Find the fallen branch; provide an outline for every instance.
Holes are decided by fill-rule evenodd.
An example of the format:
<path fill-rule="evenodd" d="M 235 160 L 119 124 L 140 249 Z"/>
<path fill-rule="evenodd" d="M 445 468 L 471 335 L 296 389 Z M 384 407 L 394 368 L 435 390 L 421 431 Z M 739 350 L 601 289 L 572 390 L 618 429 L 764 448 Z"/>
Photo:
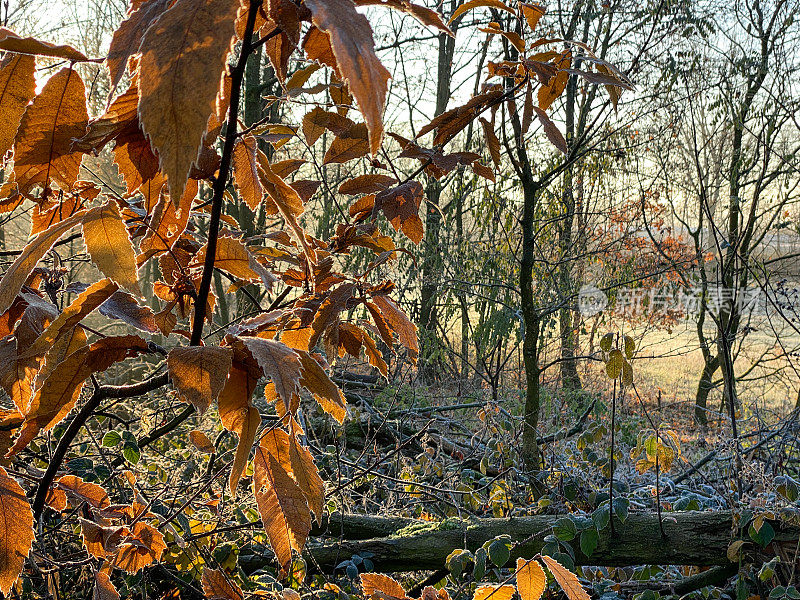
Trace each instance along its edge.
<path fill-rule="evenodd" d="M 508 519 L 487 518 L 470 521 L 449 520 L 435 524 L 419 521 L 391 535 L 363 540 L 347 539 L 346 531 L 368 531 L 381 530 L 394 525 L 385 517 L 340 515 L 331 519 L 327 536 L 342 537 L 342 542 L 307 546 L 306 551 L 323 570 L 331 570 L 352 555 L 368 553 L 378 572 L 430 571 L 443 568 L 447 557 L 453 550 L 467 548 L 473 551 L 498 535 L 507 534 L 517 543 L 511 555 L 510 564 L 518 557 L 531 557 L 542 550 L 545 536 L 552 532 L 552 526 L 565 515 L 546 515 Z M 664 513 L 662 538 L 656 514 L 631 514 L 624 523 L 615 522 L 615 536 L 611 537 L 609 527 L 601 531 L 599 544 L 590 558 L 582 554 L 576 540 L 573 544 L 577 565 L 622 566 L 651 564 L 666 565 L 726 566 L 730 564 L 726 553 L 731 541 L 735 540 L 732 513 L 726 512 Z M 266 550 L 257 554 L 240 556 L 240 563 L 247 573 L 274 563 L 270 552 Z M 789 542 L 796 543 L 800 529 L 775 523 L 776 537 L 773 543 Z M 752 555 L 747 559 L 762 560 L 758 555 Z M 395 524 L 409 523 L 403 519 Z"/>

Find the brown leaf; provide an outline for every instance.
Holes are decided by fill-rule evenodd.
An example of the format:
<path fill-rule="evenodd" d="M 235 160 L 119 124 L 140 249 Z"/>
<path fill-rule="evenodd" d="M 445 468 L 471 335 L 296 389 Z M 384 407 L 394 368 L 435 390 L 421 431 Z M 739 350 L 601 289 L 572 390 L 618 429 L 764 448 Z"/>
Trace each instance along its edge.
<path fill-rule="evenodd" d="M 469 0 L 457 8 L 451 16 L 448 23 L 451 23 L 470 10 L 481 7 L 489 7 L 503 10 L 513 15 L 516 14 L 514 10 L 499 0 Z"/>
<path fill-rule="evenodd" d="M 464 105 L 450 110 L 436 117 L 419 131 L 416 137 L 420 138 L 429 132 L 435 130 L 435 135 L 433 141 L 433 146 L 443 146 L 460 132 L 484 110 L 499 101 L 504 92 L 498 88 L 473 97 Z"/>
<path fill-rule="evenodd" d="M 248 136 L 239 140 L 234 147 L 232 160 L 234 169 L 234 180 L 241 196 L 252 210 L 256 209 L 263 199 L 264 193 L 259 176 L 257 158 L 257 140 L 252 136 Z"/>
<path fill-rule="evenodd" d="M 100 314 L 110 318 L 120 320 L 136 328 L 149 333 L 158 333 L 160 330 L 153 312 L 149 306 L 139 304 L 131 294 L 123 291 L 117 291 L 111 295 L 111 297 L 100 305 L 99 310 Z"/>
<path fill-rule="evenodd" d="M 93 262 L 108 278 L 137 295 L 141 296 L 141 292 L 138 282 L 138 273 L 136 256 L 116 202 L 110 201 L 104 205 L 90 209 L 84 218 L 82 231 L 87 250 Z"/>
<path fill-rule="evenodd" d="M 400 583 L 388 575 L 377 573 L 362 573 L 360 577 L 363 594 L 367 598 L 372 598 L 374 593 L 377 592 L 389 596 L 402 599 L 407 597 L 406 592 Z"/>
<path fill-rule="evenodd" d="M 301 374 L 300 372 L 301 362 L 297 352 L 280 342 L 259 338 L 248 338 L 242 338 L 243 343 L 258 363 L 266 377 L 270 378 L 275 385 L 277 393 L 287 407 L 290 402 L 292 394 L 296 392 Z"/>
<path fill-rule="evenodd" d="M 390 74 L 380 62 L 375 52 L 372 30 L 367 19 L 356 11 L 353 0 L 306 0 L 305 4 L 311 11 L 313 24 L 328 35 L 340 76 L 347 85 L 364 116 L 369 132 L 369 149 L 373 155 L 377 154 L 383 135 L 383 112 Z"/>
<path fill-rule="evenodd" d="M 369 149 L 367 126 L 363 123 L 356 123 L 348 130 L 335 138 L 329 147 L 323 159 L 323 164 L 336 163 L 342 163 L 368 155 Z"/>
<path fill-rule="evenodd" d="M 313 349 L 326 329 L 337 321 L 341 312 L 346 308 L 347 303 L 356 291 L 355 284 L 346 281 L 334 289 L 322 303 L 315 315 L 312 323 L 313 331 L 314 332 L 309 342 L 309 348 Z"/>
<path fill-rule="evenodd" d="M 212 402 L 216 400 L 226 383 L 229 372 L 231 368 L 233 351 L 229 348 L 206 346 L 172 348 L 167 357 L 167 365 L 171 381 L 178 391 L 184 401 L 191 403 L 201 415 L 205 413 Z"/>
<path fill-rule="evenodd" d="M 201 452 L 207 454 L 213 454 L 216 450 L 214 445 L 204 432 L 197 430 L 192 430 L 189 434 L 191 443 Z"/>
<path fill-rule="evenodd" d="M 282 569 L 287 570 L 291 562 L 292 550 L 301 552 L 311 528 L 311 516 L 304 494 L 296 482 L 289 476 L 276 459 L 264 448 L 260 446 L 256 449 L 254 460 L 253 491 L 256 498 L 258 509 L 268 538 Z"/>
<path fill-rule="evenodd" d="M 104 558 L 110 554 L 114 553 L 118 547 L 123 535 L 127 533 L 127 529 L 121 526 L 109 526 L 105 527 L 87 519 L 79 518 L 84 545 L 89 553 L 98 558 Z"/>
<path fill-rule="evenodd" d="M 139 128 L 133 131 L 128 130 L 116 138 L 116 143 L 113 150 L 115 163 L 125 182 L 126 188 L 126 194 L 131 195 L 148 183 L 154 180 L 159 171 L 159 162 L 150 145 Z M 151 185 L 141 190 L 143 195 L 147 198 L 153 197 L 157 198 L 164 183 L 163 177 L 158 177 L 154 184 L 158 189 L 150 189 Z"/>
<path fill-rule="evenodd" d="M 134 573 L 151 564 L 159 561 L 163 552 L 166 548 L 163 535 L 157 529 L 146 523 L 139 521 L 133 527 L 131 533 L 120 545 L 118 553 L 112 565 L 130 573 Z"/>
<path fill-rule="evenodd" d="M 339 338 L 342 349 L 356 358 L 360 358 L 360 349 L 363 347 L 368 358 L 370 364 L 376 368 L 386 377 L 388 374 L 388 366 L 378 350 L 375 342 L 370 335 L 358 327 L 350 323 L 339 323 Z"/>
<path fill-rule="evenodd" d="M 551 573 L 566 595 L 569 600 L 590 600 L 590 597 L 582 587 L 576 575 L 564 567 L 555 559 L 546 555 L 542 555 L 542 559 Z"/>
<path fill-rule="evenodd" d="M 241 590 L 235 582 L 230 581 L 223 571 L 206 567 L 203 572 L 202 579 L 202 584 L 203 592 L 208 600 L 243 600 L 244 596 Z"/>
<path fill-rule="evenodd" d="M 326 129 L 330 113 L 321 107 L 316 107 L 304 115 L 302 121 L 302 130 L 306 141 L 309 146 L 313 146 L 316 141 L 322 136 Z"/>
<path fill-rule="evenodd" d="M 0 50 L 24 54 L 29 54 L 61 58 L 77 62 L 86 61 L 90 60 L 85 55 L 68 45 L 58 45 L 41 41 L 31 37 L 23 38 L 9 29 L 0 26 Z"/>
<path fill-rule="evenodd" d="M 183 196 L 180 201 L 178 209 L 176 210 L 168 195 L 162 190 L 151 216 L 148 232 L 140 242 L 140 252 L 163 252 L 169 250 L 185 231 L 190 217 L 192 203 L 198 191 L 198 183 L 194 180 L 190 180 L 185 188 Z"/>
<path fill-rule="evenodd" d="M 93 592 L 92 600 L 119 600 L 120 596 L 110 579 L 109 575 L 103 571 L 97 571 L 95 575 L 95 584 Z"/>
<path fill-rule="evenodd" d="M 239 439 L 229 479 L 229 486 L 232 494 L 235 495 L 238 482 L 244 469 L 258 429 L 261 423 L 261 418 L 258 410 L 249 403 L 259 377 L 254 377 L 244 365 L 234 362 L 229 374 L 228 379 L 218 399 L 219 415 L 224 427 L 228 430 L 236 433 Z"/>
<path fill-rule="evenodd" d="M 558 70 L 555 76 L 550 79 L 549 83 L 540 87 L 538 93 L 538 100 L 539 108 L 546 111 L 552 104 L 564 91 L 569 80 L 570 74 L 568 70 L 572 63 L 571 56 L 571 51 L 568 49 L 559 55 L 560 57 L 554 63 Z"/>
<path fill-rule="evenodd" d="M 39 234 L 25 246 L 22 252 L 7 270 L 0 281 L 0 314 L 5 313 L 9 308 L 36 265 L 52 247 L 60 237 L 76 225 L 80 224 L 83 218 L 89 211 L 84 210 L 60 222 L 53 225 L 45 231 Z"/>
<path fill-rule="evenodd" d="M 182 197 L 191 166 L 196 163 L 210 115 L 214 112 L 220 81 L 219 74 L 224 68 L 234 34 L 234 23 L 239 3 L 228 0 L 178 0 L 144 34 L 140 48 L 139 114 L 142 128 L 159 156 L 161 168 L 167 176 L 174 204 Z"/>
<path fill-rule="evenodd" d="M 420 244 L 424 232 L 422 222 L 418 214 L 420 205 L 423 198 L 423 188 L 417 181 L 408 181 L 407 182 L 376 195 L 375 202 L 377 208 L 381 209 L 396 231 L 401 231 L 415 244 Z"/>
<path fill-rule="evenodd" d="M 408 349 L 410 358 L 415 362 L 419 352 L 419 350 L 416 326 L 412 323 L 406 314 L 387 296 L 377 295 L 372 298 L 373 301 L 379 308 L 383 317 L 387 323 L 398 336 L 400 343 Z"/>
<path fill-rule="evenodd" d="M 413 3 L 408 0 L 355 0 L 356 6 L 368 6 L 373 5 L 386 7 L 401 11 L 412 16 L 424 25 L 433 27 L 453 37 L 454 35 L 450 28 L 442 21 L 442 17 L 436 12 L 426 7 Z"/>
<path fill-rule="evenodd" d="M 0 157 L 4 156 L 11 147 L 22 117 L 28 104 L 35 97 L 35 60 L 32 56 L 17 54 L 7 54 L 0 63 L 0 112 L 3 116 L 0 126 Z"/>
<path fill-rule="evenodd" d="M 370 194 L 383 191 L 396 184 L 398 180 L 393 177 L 381 174 L 365 174 L 345 181 L 338 188 L 339 193 L 351 195 L 361 195 Z"/>
<path fill-rule="evenodd" d="M 114 363 L 148 350 L 147 342 L 137 336 L 106 337 L 90 345 L 75 351 L 54 367 L 47 377 L 36 390 L 25 416 L 25 421 L 14 445 L 8 452 L 11 456 L 26 446 L 42 429 L 49 430 L 62 420 L 73 409 L 85 381 L 91 374 L 105 370 Z"/>
<path fill-rule="evenodd" d="M 84 136 L 88 121 L 84 84 L 77 72 L 70 68 L 64 68 L 48 79 L 41 92 L 26 109 L 17 132 L 14 145 L 14 177 L 22 193 L 26 194 L 38 184 L 49 188 L 52 179 L 63 189 L 69 189 L 77 179 L 82 156 L 80 152 L 71 152 L 72 139 Z"/>
<path fill-rule="evenodd" d="M 543 6 L 525 3 L 520 3 L 521 11 L 531 31 L 534 31 L 540 19 L 544 15 L 545 11 Z"/>
<path fill-rule="evenodd" d="M 119 26 L 113 34 L 106 60 L 111 81 L 111 87 L 112 93 L 124 74 L 128 59 L 138 51 L 143 36 L 148 27 L 169 7 L 170 0 L 146 0 L 137 4 L 138 5 Z"/>
<path fill-rule="evenodd" d="M 67 494 L 72 501 L 74 506 L 84 502 L 97 509 L 107 508 L 111 503 L 107 493 L 100 485 L 85 481 L 81 478 L 74 475 L 65 475 L 56 480 L 56 486 Z"/>
<path fill-rule="evenodd" d="M 566 141 L 557 127 L 542 109 L 534 106 L 534 110 L 538 118 L 549 141 L 561 152 L 566 155 L 568 152 Z"/>
<path fill-rule="evenodd" d="M 501 148 L 499 140 L 496 135 L 492 123 L 491 123 L 482 117 L 479 119 L 482 126 L 488 149 L 492 160 L 496 167 L 498 167 L 500 163 L 500 156 Z"/>
<path fill-rule="evenodd" d="M 0 512 L 4 517 L 0 522 L 0 590 L 4 595 L 8 596 L 22 569 L 24 562 L 28 555 L 34 539 L 33 520 L 33 513 L 25 495 L 24 491 L 14 479 L 10 477 L 4 468 L 0 467 Z"/>

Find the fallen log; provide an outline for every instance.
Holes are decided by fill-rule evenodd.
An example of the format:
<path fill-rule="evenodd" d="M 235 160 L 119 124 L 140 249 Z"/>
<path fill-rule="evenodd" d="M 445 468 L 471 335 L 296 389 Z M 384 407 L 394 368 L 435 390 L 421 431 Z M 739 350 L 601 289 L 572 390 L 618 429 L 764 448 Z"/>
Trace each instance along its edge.
<path fill-rule="evenodd" d="M 336 543 L 309 543 L 305 551 L 319 568 L 329 571 L 352 555 L 369 553 L 377 572 L 429 571 L 442 568 L 448 555 L 454 550 L 466 548 L 473 551 L 498 535 L 508 534 L 517 545 L 512 552 L 509 566 L 519 556 L 529 558 L 540 552 L 556 521 L 566 515 L 545 515 L 507 519 L 489 518 L 469 521 L 452 519 L 436 523 L 413 521 L 391 534 L 369 539 L 354 540 L 338 533 L 347 531 L 358 532 L 381 531 L 410 521 L 403 518 L 392 523 L 391 518 L 347 515 L 333 515 L 326 531 L 316 530 L 317 535 L 342 538 Z M 576 539 L 573 543 L 577 565 L 616 566 L 647 565 L 684 565 L 707 566 L 728 565 L 727 551 L 731 542 L 742 537 L 734 528 L 732 513 L 727 512 L 684 512 L 663 514 L 663 537 L 655 514 L 630 514 L 624 523 L 615 520 L 613 538 L 608 527 L 600 532 L 599 545 L 589 558 L 582 553 Z M 249 573 L 274 563 L 270 551 L 240 557 L 241 567 Z M 800 528 L 788 526 L 776 522 L 772 525 L 777 533 L 773 544 L 797 543 Z"/>

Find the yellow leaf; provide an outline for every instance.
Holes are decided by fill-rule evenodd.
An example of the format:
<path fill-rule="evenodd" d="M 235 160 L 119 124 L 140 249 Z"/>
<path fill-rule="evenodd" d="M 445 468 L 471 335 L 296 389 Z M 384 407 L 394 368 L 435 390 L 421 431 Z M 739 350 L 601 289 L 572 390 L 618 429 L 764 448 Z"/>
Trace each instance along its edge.
<path fill-rule="evenodd" d="M 527 561 L 522 558 L 517 558 L 517 564 L 516 575 L 517 587 L 521 600 L 540 600 L 543 593 L 546 588 L 547 580 L 546 575 L 540 564 L 534 560 Z"/>
<path fill-rule="evenodd" d="M 618 378 L 622 372 L 625 361 L 622 354 L 618 349 L 614 349 L 609 354 L 609 358 L 606 364 L 606 371 L 609 378 L 614 379 Z"/>
<path fill-rule="evenodd" d="M 172 348 L 167 357 L 167 365 L 171 381 L 185 401 L 191 403 L 198 411 L 202 415 L 217 398 L 224 387 L 231 367 L 233 351 L 229 348 L 206 346 Z"/>
<path fill-rule="evenodd" d="M 356 10 L 354 3 L 350 0 L 306 0 L 305 4 L 312 13 L 312 22 L 320 30 L 327 33 L 339 73 L 356 101 L 369 129 L 369 149 L 373 155 L 377 154 L 383 137 L 383 112 L 390 73 L 381 63 L 375 53 L 373 34 L 368 20 Z"/>
<path fill-rule="evenodd" d="M 474 598 L 473 600 L 511 600 L 516 590 L 513 585 L 479 585 L 475 591 Z"/>
<path fill-rule="evenodd" d="M 5 469 L 0 466 L 0 512 L 4 517 L 0 522 L 0 591 L 7 596 L 18 577 L 34 540 L 33 519 L 33 514 L 24 492 L 17 482 L 8 475 Z"/>
<path fill-rule="evenodd" d="M 360 575 L 362 589 L 363 593 L 366 598 L 371 598 L 376 591 L 395 598 L 407 598 L 406 592 L 400 583 L 390 576 L 377 573 L 364 573 Z"/>
<path fill-rule="evenodd" d="M 11 147 L 22 117 L 28 104 L 35 95 L 35 60 L 32 56 L 19 54 L 7 54 L 0 64 L 0 112 L 3 116 L 0 126 L 0 156 L 4 156 Z"/>
<path fill-rule="evenodd" d="M 144 34 L 140 47 L 139 114 L 142 128 L 159 156 L 161 168 L 169 179 L 171 196 L 176 205 L 182 196 L 191 167 L 196 162 L 220 86 L 220 74 L 224 68 L 234 34 L 234 24 L 239 3 L 228 0 L 178 0 Z"/>
<path fill-rule="evenodd" d="M 137 295 L 141 296 L 141 291 L 138 284 L 138 273 L 135 253 L 117 205 L 114 201 L 110 201 L 103 206 L 92 208 L 83 220 L 83 235 L 88 252 L 92 260 L 97 266 L 108 278 Z"/>
<path fill-rule="evenodd" d="M 542 559 L 569 600 L 591 600 L 590 596 L 582 587 L 576 575 L 564 567 L 556 560 L 546 555 L 542 555 Z"/>

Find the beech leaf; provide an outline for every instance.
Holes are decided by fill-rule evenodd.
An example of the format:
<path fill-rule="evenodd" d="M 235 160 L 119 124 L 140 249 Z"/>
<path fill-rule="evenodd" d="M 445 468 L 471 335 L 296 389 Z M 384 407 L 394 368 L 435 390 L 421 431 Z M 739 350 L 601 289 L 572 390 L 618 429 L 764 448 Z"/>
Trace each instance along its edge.
<path fill-rule="evenodd" d="M 16 481 L 10 477 L 4 468 L 0 467 L 0 512 L 4 517 L 0 522 L 0 591 L 7 596 L 19 576 L 34 540 L 33 520 L 33 514 L 24 491 Z"/>

